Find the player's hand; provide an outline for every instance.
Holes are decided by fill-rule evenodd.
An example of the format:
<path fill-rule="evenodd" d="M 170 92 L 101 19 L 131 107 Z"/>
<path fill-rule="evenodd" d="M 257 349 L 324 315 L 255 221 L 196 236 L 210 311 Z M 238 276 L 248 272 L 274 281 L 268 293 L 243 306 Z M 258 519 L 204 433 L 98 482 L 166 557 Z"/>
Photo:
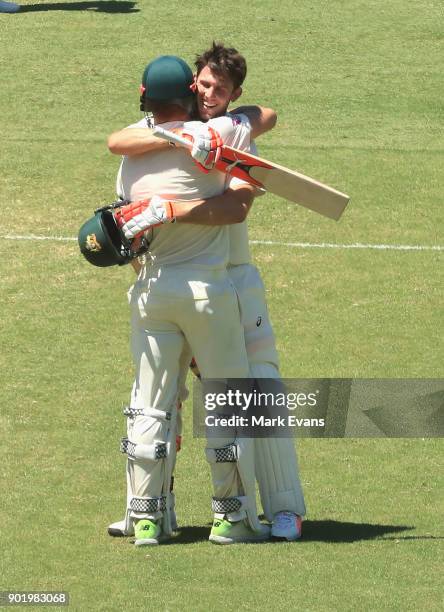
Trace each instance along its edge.
<path fill-rule="evenodd" d="M 170 223 L 175 221 L 174 207 L 172 202 L 155 195 L 150 199 L 130 203 L 118 209 L 113 213 L 117 224 L 120 230 L 128 240 L 132 240 L 148 229 L 156 227 L 166 223 Z"/>
<path fill-rule="evenodd" d="M 191 152 L 192 156 L 201 170 L 206 173 L 213 169 L 221 156 L 223 141 L 219 133 L 211 127 L 203 125 L 196 128 L 183 129 L 182 135 L 192 142 L 193 146 Z"/>

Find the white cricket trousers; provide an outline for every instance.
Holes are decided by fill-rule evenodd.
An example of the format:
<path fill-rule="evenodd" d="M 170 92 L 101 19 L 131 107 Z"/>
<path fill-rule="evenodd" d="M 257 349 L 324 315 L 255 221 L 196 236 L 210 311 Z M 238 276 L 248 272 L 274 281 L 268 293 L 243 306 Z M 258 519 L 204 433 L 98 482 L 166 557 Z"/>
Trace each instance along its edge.
<path fill-rule="evenodd" d="M 153 266 L 146 266 L 128 294 L 131 310 L 131 347 L 136 369 L 131 399 L 131 408 L 144 410 L 144 415 L 135 418 L 128 433 L 132 443 L 148 445 L 160 442 L 167 442 L 170 435 L 169 422 L 161 416 L 176 411 L 181 356 L 187 341 L 199 365 L 203 378 L 248 378 L 249 367 L 239 309 L 237 294 L 226 270 L 205 270 L 176 266 L 157 268 Z M 169 468 L 166 461 L 148 462 L 136 460 L 130 462 L 132 469 L 132 494 L 138 497 L 160 497 L 166 485 L 165 470 Z M 217 475 L 213 469 L 214 496 L 219 497 L 238 494 L 239 483 L 235 464 L 216 464 Z M 207 444 L 211 447 L 220 447 L 232 440 L 211 439 Z M 152 519 L 160 516 L 156 513 L 142 513 Z M 133 517 L 138 518 L 142 514 L 134 513 Z"/>

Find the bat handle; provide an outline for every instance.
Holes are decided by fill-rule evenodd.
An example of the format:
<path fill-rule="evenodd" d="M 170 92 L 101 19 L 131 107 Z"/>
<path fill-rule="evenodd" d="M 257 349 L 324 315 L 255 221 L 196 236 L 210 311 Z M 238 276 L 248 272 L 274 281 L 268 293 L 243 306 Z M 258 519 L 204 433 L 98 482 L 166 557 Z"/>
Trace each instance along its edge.
<path fill-rule="evenodd" d="M 185 138 L 173 132 L 164 129 L 156 125 L 153 130 L 153 135 L 166 140 L 173 143 L 185 146 L 189 149 L 192 148 L 192 143 Z"/>

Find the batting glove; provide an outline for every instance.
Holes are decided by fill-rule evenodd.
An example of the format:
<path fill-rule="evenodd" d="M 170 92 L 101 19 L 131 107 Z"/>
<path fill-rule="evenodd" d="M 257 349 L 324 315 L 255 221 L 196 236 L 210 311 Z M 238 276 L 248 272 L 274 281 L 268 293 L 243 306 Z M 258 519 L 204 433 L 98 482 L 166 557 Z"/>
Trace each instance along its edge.
<path fill-rule="evenodd" d="M 211 127 L 202 125 L 197 128 L 190 128 L 182 131 L 183 136 L 192 142 L 193 146 L 191 150 L 191 154 L 198 166 L 203 172 L 207 173 L 214 168 L 220 157 L 222 151 L 223 141 L 219 133 Z"/>
<path fill-rule="evenodd" d="M 175 216 L 173 203 L 156 195 L 149 199 L 130 203 L 116 210 L 114 214 L 117 225 L 127 239 L 132 240 L 148 229 L 156 227 L 166 223 L 171 223 L 175 221 Z"/>

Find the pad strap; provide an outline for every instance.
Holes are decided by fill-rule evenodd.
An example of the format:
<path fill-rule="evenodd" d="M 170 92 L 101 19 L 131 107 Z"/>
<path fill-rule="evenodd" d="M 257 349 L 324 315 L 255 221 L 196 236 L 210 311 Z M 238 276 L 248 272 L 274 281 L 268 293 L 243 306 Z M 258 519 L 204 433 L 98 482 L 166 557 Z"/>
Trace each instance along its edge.
<path fill-rule="evenodd" d="M 130 406 L 125 406 L 123 409 L 123 415 L 130 418 L 134 418 L 138 416 L 150 416 L 159 418 L 163 419 L 167 421 L 171 420 L 171 412 L 148 408 L 134 408 Z"/>
<path fill-rule="evenodd" d="M 166 443 L 156 443 L 148 445 L 144 444 L 137 444 L 124 437 L 121 440 L 120 447 L 120 451 L 126 454 L 131 459 L 138 459 L 156 461 L 167 457 L 167 447 Z"/>
<path fill-rule="evenodd" d="M 212 500 L 212 512 L 219 514 L 229 514 L 236 513 L 245 508 L 245 499 L 242 495 L 238 497 L 217 498 L 213 497 Z"/>
<path fill-rule="evenodd" d="M 162 512 L 166 510 L 166 496 L 161 496 L 159 497 L 148 498 L 140 497 L 132 497 L 130 504 L 130 509 L 135 512 L 154 513 L 160 511 Z"/>
<path fill-rule="evenodd" d="M 237 453 L 237 446 L 234 444 L 230 444 L 220 448 L 208 448 L 205 450 L 207 461 L 210 463 L 225 463 L 229 462 L 232 463 L 237 462 L 238 458 Z"/>
<path fill-rule="evenodd" d="M 143 409 L 133 408 L 129 406 L 125 406 L 123 409 L 123 415 L 127 417 L 134 418 L 137 416 L 143 415 Z"/>

